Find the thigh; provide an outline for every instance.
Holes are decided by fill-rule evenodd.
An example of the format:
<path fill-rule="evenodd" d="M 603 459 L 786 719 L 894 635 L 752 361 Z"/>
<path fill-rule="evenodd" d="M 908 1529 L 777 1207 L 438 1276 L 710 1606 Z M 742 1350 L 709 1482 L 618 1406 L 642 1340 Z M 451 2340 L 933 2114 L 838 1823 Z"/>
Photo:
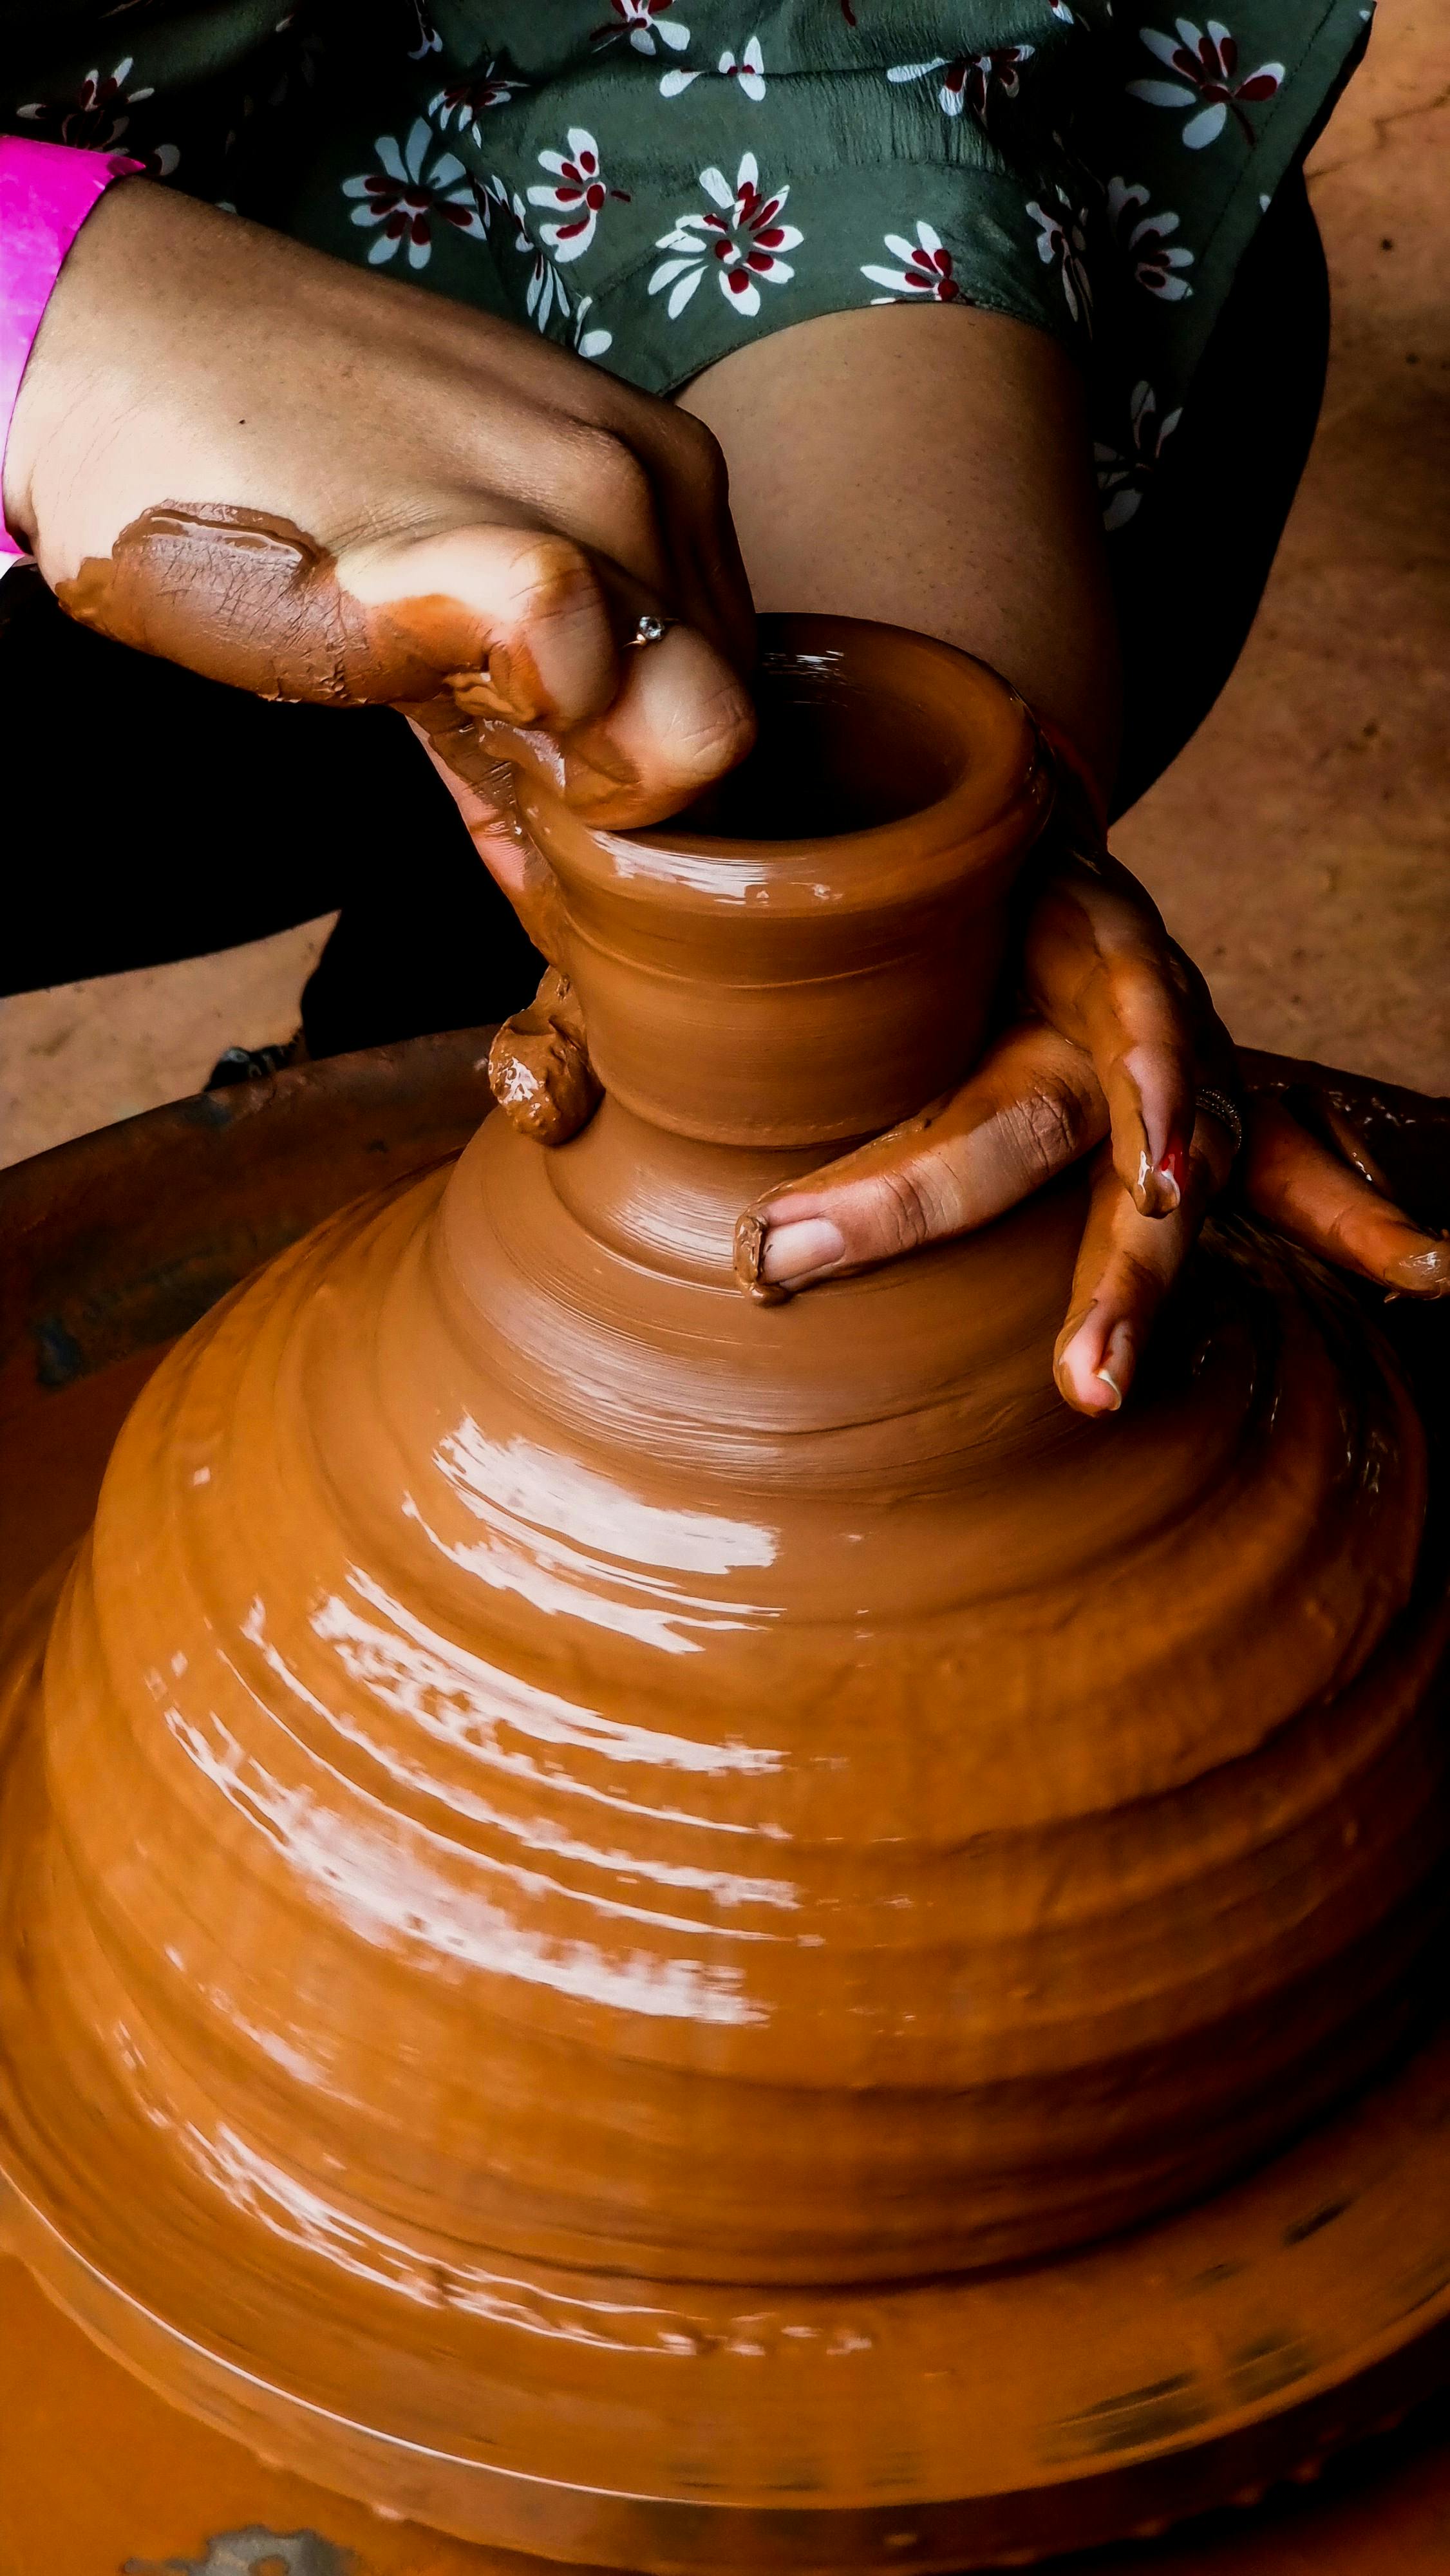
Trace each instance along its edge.
<path fill-rule="evenodd" d="M 869 309 L 822 318 L 748 345 L 696 379 L 679 398 L 717 432 L 730 468 L 733 505 L 758 606 L 855 613 L 935 633 L 996 665 L 1085 755 L 1114 811 L 1124 809 L 1163 771 L 1210 709 L 1242 650 L 1311 444 L 1324 381 L 1329 319 L 1325 261 L 1299 172 L 1282 189 L 1243 263 L 1148 495 L 1132 522 L 1103 538 L 1081 384 L 1065 352 L 1031 325 L 960 305 Z"/>
<path fill-rule="evenodd" d="M 1107 791 L 1116 763 L 1119 702 L 1117 635 L 1080 384 L 1072 362 L 1046 334 L 1025 323 L 960 304 L 869 308 L 822 317 L 745 346 L 695 379 L 679 398 L 717 433 L 729 464 L 732 505 L 758 607 L 826 611 L 873 618 L 934 634 L 991 662 L 1072 739 Z"/>

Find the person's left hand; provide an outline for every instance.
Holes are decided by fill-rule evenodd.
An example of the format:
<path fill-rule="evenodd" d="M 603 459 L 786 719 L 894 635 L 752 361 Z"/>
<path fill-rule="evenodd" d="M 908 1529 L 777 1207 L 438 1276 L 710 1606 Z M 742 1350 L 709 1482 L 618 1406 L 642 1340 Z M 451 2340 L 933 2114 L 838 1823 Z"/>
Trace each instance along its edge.
<path fill-rule="evenodd" d="M 1115 861 L 1068 858 L 1051 867 L 1028 914 L 1021 950 L 1018 1015 L 959 1089 L 857 1150 L 759 1200 L 742 1221 L 743 1285 L 788 1295 L 989 1223 L 1083 1156 L 1093 1156 L 1091 1201 L 1055 1362 L 1056 1382 L 1067 1403 L 1092 1416 L 1115 1412 L 1125 1399 L 1154 1316 L 1235 1162 L 1240 1120 L 1244 1195 L 1255 1212 L 1318 1256 L 1398 1292 L 1430 1297 L 1450 1293 L 1450 1244 L 1420 1230 L 1352 1163 L 1310 1134 L 1285 1105 L 1273 1058 L 1237 1056 L 1200 972 L 1170 938 L 1147 892 Z"/>

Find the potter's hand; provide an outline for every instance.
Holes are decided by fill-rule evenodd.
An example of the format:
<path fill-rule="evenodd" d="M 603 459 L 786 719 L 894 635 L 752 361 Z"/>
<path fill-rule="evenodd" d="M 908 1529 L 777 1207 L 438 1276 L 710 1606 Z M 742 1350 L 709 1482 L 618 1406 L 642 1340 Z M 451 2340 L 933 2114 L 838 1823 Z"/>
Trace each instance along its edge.
<path fill-rule="evenodd" d="M 702 424 L 523 330 L 320 255 L 237 218 L 129 178 L 97 206 L 68 257 L 27 367 L 5 461 L 5 511 L 67 607 L 103 631 L 268 695 L 404 704 L 430 741 L 482 855 L 547 945 L 537 898 L 496 788 L 503 762 L 538 769 L 591 821 L 641 824 L 672 812 L 742 755 L 754 724 L 740 672 L 751 660 L 753 615 L 731 525 L 719 448 Z M 646 651 L 624 649 L 647 609 L 680 621 Z"/>
<path fill-rule="evenodd" d="M 1450 1102 L 1277 1055 L 1240 1049 L 1239 1064 L 1249 1097 L 1243 1181 L 1250 1204 L 1282 1233 L 1340 1267 L 1397 1294 L 1434 1298 L 1450 1293 L 1450 1243 L 1435 1230 L 1450 1214 Z M 1395 1204 L 1396 1191 L 1404 1191 L 1411 1213 Z"/>
<path fill-rule="evenodd" d="M 1027 920 L 1022 957 L 1023 1016 L 1001 1036 L 961 1089 L 866 1146 L 761 1201 L 752 1213 L 766 1220 L 758 1275 L 793 1292 L 988 1223 L 1084 1155 L 1093 1156 L 1091 1201 L 1054 1368 L 1061 1393 L 1080 1412 L 1103 1415 L 1120 1407 L 1155 1315 L 1234 1160 L 1230 1127 L 1195 1095 L 1216 1092 L 1241 1103 L 1246 1129 L 1241 1175 L 1251 1207 L 1311 1251 L 1394 1290 L 1427 1296 L 1450 1292 L 1450 1249 L 1399 1212 L 1345 1122 L 1287 1085 L 1281 1060 L 1234 1052 L 1199 973 L 1170 940 L 1147 894 L 1117 863 L 1070 860 L 1049 874 Z M 1297 1106 L 1322 1130 L 1317 1138 L 1294 1112 Z"/>

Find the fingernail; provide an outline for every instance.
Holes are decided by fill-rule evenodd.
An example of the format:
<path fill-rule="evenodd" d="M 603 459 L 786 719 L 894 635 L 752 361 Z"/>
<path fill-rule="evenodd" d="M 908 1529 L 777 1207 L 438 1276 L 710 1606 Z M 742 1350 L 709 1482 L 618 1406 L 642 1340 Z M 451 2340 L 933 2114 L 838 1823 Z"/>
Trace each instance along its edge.
<path fill-rule="evenodd" d="M 1188 1168 L 1187 1150 L 1182 1139 L 1175 1136 L 1170 1139 L 1157 1166 L 1158 1177 L 1172 1194 L 1171 1205 L 1174 1209 L 1181 1204 L 1186 1187 Z"/>
<path fill-rule="evenodd" d="M 1140 1153 L 1134 1190 L 1135 1203 L 1140 1213 L 1151 1218 L 1160 1217 L 1172 1212 L 1178 1203 L 1172 1179 L 1162 1173 L 1161 1167 L 1153 1164 L 1146 1148 Z"/>
<path fill-rule="evenodd" d="M 1098 1381 L 1109 1393 L 1111 1401 L 1103 1410 L 1114 1411 L 1121 1409 L 1133 1373 L 1134 1349 L 1132 1338 L 1126 1326 L 1120 1323 L 1112 1331 L 1104 1357 L 1095 1374 Z"/>
<path fill-rule="evenodd" d="M 1089 1350 L 1098 1339 L 1093 1303 L 1079 1316 L 1070 1317 L 1060 1336 L 1055 1371 L 1061 1393 L 1078 1409 L 1092 1414 L 1116 1411 L 1122 1402 L 1121 1391 L 1103 1372 L 1111 1366 L 1112 1338 L 1095 1368 L 1089 1363 L 1087 1349 L 1082 1353 L 1079 1366 L 1074 1365 L 1078 1342 L 1086 1342 Z M 1101 1397 L 1093 1391 L 1102 1388 Z"/>
<path fill-rule="evenodd" d="M 774 1285 L 798 1285 L 807 1277 L 845 1258 L 846 1244 L 837 1226 L 827 1218 L 803 1219 L 768 1228 L 760 1263 L 760 1276 Z"/>
<path fill-rule="evenodd" d="M 1450 1243 L 1429 1243 L 1424 1251 L 1402 1256 L 1389 1266 L 1388 1277 L 1398 1286 L 1421 1295 L 1442 1295 L 1450 1291 Z"/>

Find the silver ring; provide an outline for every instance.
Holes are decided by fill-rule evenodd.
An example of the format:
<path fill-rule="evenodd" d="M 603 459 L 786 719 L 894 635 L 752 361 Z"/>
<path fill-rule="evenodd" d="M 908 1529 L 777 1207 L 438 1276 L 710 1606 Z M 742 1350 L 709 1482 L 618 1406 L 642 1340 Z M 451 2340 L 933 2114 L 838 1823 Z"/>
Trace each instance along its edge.
<path fill-rule="evenodd" d="M 1242 1117 L 1236 1104 L 1226 1093 L 1214 1088 L 1202 1088 L 1195 1092 L 1195 1106 L 1197 1110 L 1215 1119 L 1227 1132 L 1231 1141 L 1233 1156 L 1237 1156 L 1242 1147 L 1244 1134 Z"/>
<path fill-rule="evenodd" d="M 674 621 L 650 612 L 640 614 L 634 634 L 628 640 L 625 649 L 641 649 L 660 643 Z"/>

